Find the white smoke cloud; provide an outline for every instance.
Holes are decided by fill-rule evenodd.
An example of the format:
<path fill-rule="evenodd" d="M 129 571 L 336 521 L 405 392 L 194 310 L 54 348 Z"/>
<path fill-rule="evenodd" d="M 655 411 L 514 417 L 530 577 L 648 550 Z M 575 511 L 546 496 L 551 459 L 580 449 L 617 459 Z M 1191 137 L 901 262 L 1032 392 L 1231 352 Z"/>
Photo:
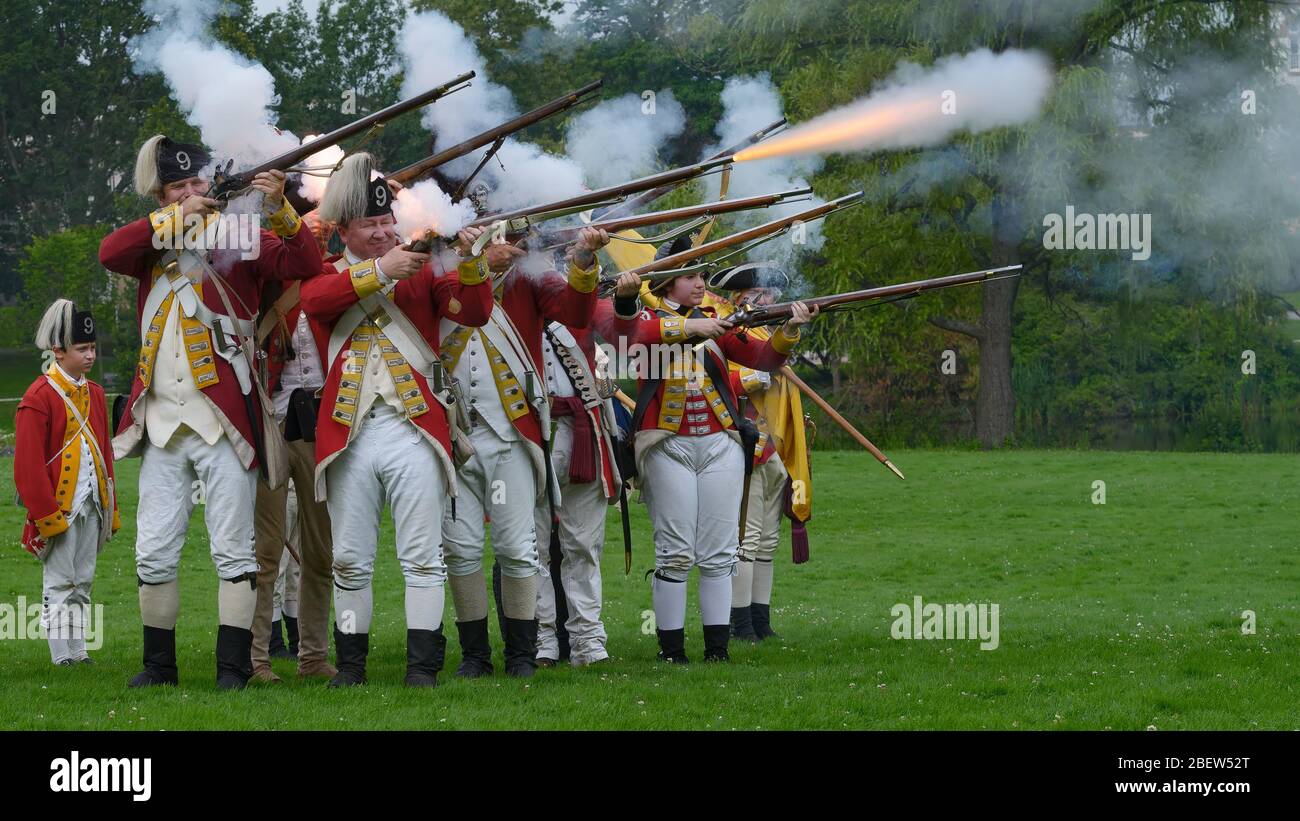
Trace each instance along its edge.
<path fill-rule="evenodd" d="M 222 7 L 220 0 L 146 0 L 142 11 L 158 19 L 156 27 L 131 41 L 135 72 L 162 74 L 187 121 L 198 128 L 215 161 L 234 158 L 237 168 L 253 165 L 299 145 L 294 135 L 274 129 L 275 117 L 271 107 L 278 101 L 272 76 L 262 65 L 241 56 L 215 40 L 207 29 Z"/>
<path fill-rule="evenodd" d="M 567 128 L 566 153 L 585 170 L 587 183 L 594 188 L 605 187 L 653 173 L 660 165 L 658 158 L 659 150 L 664 143 L 682 133 L 686 121 L 684 109 L 669 89 L 655 93 L 653 107 L 648 107 L 640 96 L 633 94 L 605 101 L 571 119 Z"/>
<path fill-rule="evenodd" d="M 784 116 L 780 95 L 766 73 L 751 77 L 733 77 L 726 83 L 721 97 L 724 111 L 716 127 L 718 143 L 706 149 L 701 159 L 734 145 Z M 737 164 L 733 168 L 727 194 L 730 199 L 807 187 L 812 176 L 821 168 L 823 161 L 819 155 L 792 155 Z M 790 268 L 799 250 L 817 251 L 824 242 L 822 220 L 806 223 L 805 244 L 796 246 L 788 235 L 774 239 L 752 250 L 749 255 L 752 259 L 772 261 Z M 738 213 L 729 221 L 741 227 L 748 227 L 789 215 L 825 202 L 815 196 L 810 200 L 782 203 L 770 208 Z M 720 191 L 721 176 L 715 174 L 705 178 L 706 199 L 716 199 Z M 710 239 L 720 236 L 715 230 Z"/>
<path fill-rule="evenodd" d="M 399 237 L 406 241 L 421 235 L 431 228 L 443 237 L 452 237 L 468 222 L 475 218 L 475 212 L 471 204 L 466 200 L 454 203 L 449 195 L 442 191 L 434 180 L 424 180 L 399 191 L 394 202 L 394 211 Z"/>
<path fill-rule="evenodd" d="M 341 146 L 333 145 L 311 155 L 301 163 L 302 166 L 313 169 L 322 169 L 313 173 L 304 173 L 300 174 L 299 193 L 313 202 L 319 203 L 323 197 L 328 180 L 329 170 L 344 158 L 345 152 Z M 306 135 L 301 142 L 305 145 L 320 135 Z"/>
<path fill-rule="evenodd" d="M 440 12 L 430 11 L 410 16 L 402 30 L 399 47 L 405 69 L 402 94 L 409 97 L 471 69 L 478 73 L 470 86 L 424 109 L 421 122 L 436 135 L 435 150 L 445 149 L 519 114 L 509 90 L 488 80 L 486 63 L 462 28 Z M 583 170 L 572 161 L 548 153 L 536 145 L 509 138 L 479 174 L 492 191 L 487 201 L 493 210 L 516 208 L 574 195 L 583 191 Z M 475 168 L 486 148 L 449 163 L 444 170 L 453 178 L 464 178 Z"/>

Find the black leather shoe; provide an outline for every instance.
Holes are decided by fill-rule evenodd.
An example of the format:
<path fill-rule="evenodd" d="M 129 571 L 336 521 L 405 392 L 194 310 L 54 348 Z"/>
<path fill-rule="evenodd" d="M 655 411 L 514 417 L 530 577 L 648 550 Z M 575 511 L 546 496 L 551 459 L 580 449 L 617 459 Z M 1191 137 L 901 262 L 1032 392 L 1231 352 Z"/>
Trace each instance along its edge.
<path fill-rule="evenodd" d="M 769 638 L 779 638 L 778 634 L 770 626 L 770 604 L 761 604 L 753 603 L 750 607 L 753 629 L 759 641 Z"/>
<path fill-rule="evenodd" d="M 268 654 L 270 658 L 285 659 L 292 659 L 296 658 L 296 653 L 291 653 L 285 644 L 282 633 L 282 621 L 274 621 L 271 625 L 271 629 L 268 646 Z"/>
<path fill-rule="evenodd" d="M 684 629 L 680 628 L 675 630 L 656 630 L 660 648 L 658 655 L 659 660 L 675 664 L 685 664 L 690 662 L 684 651 Z"/>
<path fill-rule="evenodd" d="M 730 661 L 728 650 L 728 642 L 730 631 L 729 625 L 704 625 L 703 630 L 705 647 L 704 656 L 704 661 Z"/>
<path fill-rule="evenodd" d="M 219 690 L 239 690 L 245 687 L 252 675 L 251 651 L 252 631 L 227 625 L 219 625 L 216 646 L 216 682 Z"/>
<path fill-rule="evenodd" d="M 756 642 L 760 640 L 755 631 L 751 616 L 751 610 L 749 606 L 731 608 L 731 637 L 738 640 L 749 642 Z"/>

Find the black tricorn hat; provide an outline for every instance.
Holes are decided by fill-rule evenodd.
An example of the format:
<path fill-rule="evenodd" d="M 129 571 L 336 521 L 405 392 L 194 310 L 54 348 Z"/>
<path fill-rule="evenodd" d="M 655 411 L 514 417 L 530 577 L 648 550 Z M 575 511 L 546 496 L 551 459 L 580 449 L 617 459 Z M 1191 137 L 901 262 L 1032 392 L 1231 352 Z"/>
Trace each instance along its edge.
<path fill-rule="evenodd" d="M 693 235 L 689 232 L 684 232 L 668 242 L 664 243 L 658 246 L 654 259 L 657 261 L 671 255 L 677 254 L 690 249 L 693 244 Z"/>
<path fill-rule="evenodd" d="M 670 241 L 657 246 L 654 261 L 689 250 L 694 244 L 694 236 L 688 231 L 677 236 Z M 654 282 L 650 287 L 650 292 L 657 295 L 668 289 L 676 277 L 671 277 Z"/>
<path fill-rule="evenodd" d="M 768 288 L 783 291 L 790 285 L 790 278 L 778 265 L 768 262 L 749 262 L 718 270 L 709 276 L 707 282 L 708 287 L 715 290 L 735 292 L 756 288 Z"/>

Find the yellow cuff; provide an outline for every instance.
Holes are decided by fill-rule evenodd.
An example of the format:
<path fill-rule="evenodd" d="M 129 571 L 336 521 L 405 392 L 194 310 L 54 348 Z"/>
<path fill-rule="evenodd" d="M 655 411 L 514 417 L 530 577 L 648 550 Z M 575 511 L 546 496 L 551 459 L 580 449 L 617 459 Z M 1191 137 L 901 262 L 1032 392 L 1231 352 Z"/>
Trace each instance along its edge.
<path fill-rule="evenodd" d="M 481 256 L 462 261 L 458 266 L 459 284 L 470 286 L 477 285 L 490 278 L 490 272 Z"/>
<path fill-rule="evenodd" d="M 70 525 L 61 510 L 57 510 L 52 514 L 44 518 L 34 521 L 40 535 L 47 539 L 65 532 Z"/>
<path fill-rule="evenodd" d="M 150 213 L 149 220 L 155 234 L 155 247 L 169 249 L 180 248 L 184 232 L 181 205 L 178 201 Z"/>
<path fill-rule="evenodd" d="M 600 267 L 598 263 L 593 264 L 591 268 L 586 270 L 579 268 L 574 262 L 569 261 L 568 278 L 570 286 L 582 294 L 591 293 L 595 288 L 598 282 Z"/>
<path fill-rule="evenodd" d="M 771 339 L 772 346 L 778 353 L 785 354 L 789 354 L 800 339 L 801 335 L 798 331 L 792 336 L 788 335 L 784 324 L 777 332 L 772 334 Z"/>
<path fill-rule="evenodd" d="M 349 270 L 351 285 L 360 300 L 381 290 L 382 286 L 379 279 L 375 261 L 371 259 L 353 266 Z"/>
<path fill-rule="evenodd" d="M 282 203 L 279 209 L 268 216 L 268 223 L 274 233 L 279 237 L 286 238 L 296 235 L 302 225 L 302 220 L 287 198 L 282 198 Z"/>
<path fill-rule="evenodd" d="M 751 394 L 763 392 L 764 386 L 757 370 L 749 368 L 743 367 L 738 369 L 740 382 L 745 391 Z"/>
<path fill-rule="evenodd" d="M 661 342 L 666 343 L 674 343 L 683 341 L 686 337 L 686 333 L 684 327 L 685 323 L 685 319 L 681 317 L 665 317 L 660 319 Z"/>
<path fill-rule="evenodd" d="M 117 532 L 121 527 L 120 510 L 115 508 L 113 515 L 112 528 L 112 532 Z"/>

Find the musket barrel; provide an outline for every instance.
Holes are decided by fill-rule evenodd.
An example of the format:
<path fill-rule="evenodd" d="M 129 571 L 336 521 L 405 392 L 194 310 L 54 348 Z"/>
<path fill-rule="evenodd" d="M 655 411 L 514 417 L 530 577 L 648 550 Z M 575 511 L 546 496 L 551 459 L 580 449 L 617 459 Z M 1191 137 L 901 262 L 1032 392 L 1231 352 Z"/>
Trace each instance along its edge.
<path fill-rule="evenodd" d="M 244 173 L 250 175 L 277 168 L 289 167 L 324 149 L 361 133 L 375 124 L 385 122 L 397 116 L 425 105 L 463 88 L 464 84 L 476 76 L 476 72 L 469 71 L 442 85 L 405 100 L 396 103 L 337 129 Z"/>
<path fill-rule="evenodd" d="M 768 207 L 790 199 L 811 194 L 812 188 L 801 188 L 777 193 L 757 195 L 729 200 L 721 200 L 660 211 L 594 221 L 588 224 L 565 227 L 546 234 L 549 239 L 562 239 L 575 236 L 585 227 L 601 229 L 611 233 L 624 230 L 658 225 L 669 222 L 706 217 L 746 210 Z"/>
<path fill-rule="evenodd" d="M 1008 272 L 1021 270 L 1023 266 L 1018 264 L 974 272 L 883 286 L 838 294 L 799 300 L 809 307 L 817 306 L 824 312 L 845 306 L 895 298 L 906 298 L 928 291 L 977 283 L 1006 276 L 1019 276 Z M 742 308 L 726 317 L 729 322 L 749 327 L 770 324 L 783 320 L 791 314 L 792 301 L 751 308 Z"/>
<path fill-rule="evenodd" d="M 247 187 L 248 181 L 258 174 L 272 170 L 285 170 L 326 148 L 330 147 L 361 133 L 377 123 L 382 123 L 462 89 L 477 73 L 470 70 L 448 82 L 405 100 L 400 101 L 359 119 L 251 168 L 243 170 L 225 179 L 218 178 L 214 183 L 214 193 L 220 194 Z"/>
<path fill-rule="evenodd" d="M 664 196 L 677 186 L 674 184 L 664 184 L 625 201 L 612 206 L 593 216 L 597 219 L 606 219 L 619 215 L 627 214 L 637 208 L 652 202 Z M 718 152 L 710 157 L 706 161 L 732 156 L 747 147 L 763 140 L 784 127 L 787 122 L 786 118 L 782 118 L 753 133 L 741 141 Z"/>
<path fill-rule="evenodd" d="M 388 179 L 407 185 L 424 176 L 433 169 L 546 118 L 582 103 L 603 86 L 603 80 L 596 80 L 572 92 L 450 147 L 388 175 Z"/>
<path fill-rule="evenodd" d="M 634 273 L 640 276 L 673 269 L 720 250 L 783 230 L 796 222 L 804 222 L 822 217 L 832 212 L 855 204 L 863 198 L 864 193 L 859 191 L 800 212 L 765 223 L 663 258 L 629 270 L 628 273 Z"/>
<path fill-rule="evenodd" d="M 716 168 L 733 162 L 729 155 L 688 166 L 684 166 L 617 185 L 591 191 L 560 201 L 485 215 L 469 223 L 472 227 L 488 227 L 499 221 L 508 221 L 540 214 L 563 211 L 571 212 L 575 209 L 651 189 L 662 184 L 688 180 L 702 175 Z"/>

